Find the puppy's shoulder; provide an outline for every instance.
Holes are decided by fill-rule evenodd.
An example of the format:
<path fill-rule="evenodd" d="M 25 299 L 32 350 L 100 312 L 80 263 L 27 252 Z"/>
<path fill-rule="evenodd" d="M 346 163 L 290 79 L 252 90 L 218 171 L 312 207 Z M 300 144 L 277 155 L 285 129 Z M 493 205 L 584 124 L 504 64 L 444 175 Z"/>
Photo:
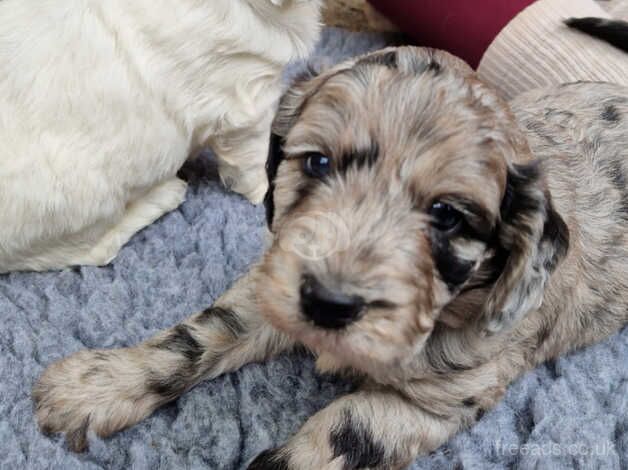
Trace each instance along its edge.
<path fill-rule="evenodd" d="M 522 94 L 513 99 L 510 104 L 514 112 L 519 116 L 543 116 L 554 113 L 572 114 L 577 115 L 582 123 L 586 121 L 628 126 L 628 87 L 617 84 L 602 82 L 575 82 L 556 86 L 536 89 Z"/>

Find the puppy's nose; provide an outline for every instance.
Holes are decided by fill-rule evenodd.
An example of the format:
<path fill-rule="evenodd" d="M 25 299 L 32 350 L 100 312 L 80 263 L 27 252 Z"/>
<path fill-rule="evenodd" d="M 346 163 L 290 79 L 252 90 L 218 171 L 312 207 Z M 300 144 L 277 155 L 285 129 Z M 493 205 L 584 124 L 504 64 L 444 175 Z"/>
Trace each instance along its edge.
<path fill-rule="evenodd" d="M 364 300 L 358 296 L 349 296 L 341 292 L 329 290 L 321 284 L 317 279 L 312 276 L 305 276 L 302 283 L 300 291 L 301 299 L 301 307 L 303 314 L 319 327 L 329 329 L 338 329 L 344 327 L 357 320 L 365 306 Z"/>

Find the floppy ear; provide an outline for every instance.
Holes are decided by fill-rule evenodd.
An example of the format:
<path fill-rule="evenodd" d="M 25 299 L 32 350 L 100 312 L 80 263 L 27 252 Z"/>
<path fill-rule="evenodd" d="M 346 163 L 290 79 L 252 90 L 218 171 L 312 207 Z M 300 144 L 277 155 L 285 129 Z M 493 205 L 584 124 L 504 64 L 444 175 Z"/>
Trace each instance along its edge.
<path fill-rule="evenodd" d="M 510 328 L 520 321 L 528 312 L 539 308 L 543 300 L 545 286 L 550 275 L 566 254 L 569 246 L 569 233 L 566 224 L 553 207 L 550 194 L 540 176 L 539 162 L 526 165 L 514 165 L 509 168 L 507 186 L 502 206 L 502 219 L 498 229 L 498 241 L 501 249 L 507 255 L 503 269 L 487 299 L 484 307 L 483 326 L 486 333 L 493 334 Z"/>
<path fill-rule="evenodd" d="M 275 213 L 274 195 L 275 185 L 275 181 L 279 167 L 284 158 L 283 146 L 287 135 L 290 129 L 296 121 L 306 100 L 313 92 L 307 92 L 312 88 L 309 82 L 317 75 L 313 68 L 309 67 L 294 79 L 294 84 L 284 95 L 281 99 L 278 112 L 273 122 L 268 155 L 266 165 L 266 170 L 269 183 L 269 188 L 264 200 L 268 227 L 271 231 Z"/>
<path fill-rule="evenodd" d="M 269 188 L 264 200 L 268 227 L 271 231 L 275 214 L 275 202 L 274 198 L 275 182 L 279 167 L 284 159 L 283 146 L 287 135 L 296 122 L 310 97 L 314 95 L 325 82 L 341 69 L 346 68 L 346 63 L 320 75 L 311 65 L 294 78 L 294 83 L 284 95 L 280 101 L 278 112 L 273 122 L 270 143 L 269 154 L 267 159 L 266 168 L 269 184 Z"/>
<path fill-rule="evenodd" d="M 283 138 L 272 132 L 270 142 L 269 153 L 266 164 L 266 168 L 269 184 L 269 188 L 264 200 L 264 204 L 266 211 L 267 224 L 269 229 L 272 230 L 272 225 L 274 218 L 275 207 L 274 204 L 274 198 L 275 180 L 280 163 L 284 160 L 284 155 L 282 147 L 283 143 Z"/>

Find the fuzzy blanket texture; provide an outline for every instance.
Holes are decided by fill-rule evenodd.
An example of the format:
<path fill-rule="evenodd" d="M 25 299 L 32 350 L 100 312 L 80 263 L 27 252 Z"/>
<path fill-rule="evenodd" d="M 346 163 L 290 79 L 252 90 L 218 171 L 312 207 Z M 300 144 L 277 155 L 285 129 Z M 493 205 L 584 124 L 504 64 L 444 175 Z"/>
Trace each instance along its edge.
<path fill-rule="evenodd" d="M 339 379 L 316 375 L 311 357 L 287 354 L 266 364 L 250 365 L 242 370 L 202 384 L 135 427 L 104 440 L 91 436 L 91 450 L 82 456 L 69 453 L 61 438 L 49 439 L 39 433 L 33 415 L 30 391 L 33 383 L 48 364 L 81 349 L 131 346 L 209 305 L 260 255 L 265 212 L 219 186 L 211 159 L 201 158 L 184 168 L 190 187 L 186 203 L 137 235 L 110 267 L 89 267 L 43 274 L 21 273 L 0 276 L 0 469 L 218 469 L 242 469 L 259 451 L 282 444 L 312 414 L 351 387 Z M 437 451 L 416 461 L 411 469 L 628 469 L 628 328 L 608 340 L 555 361 L 524 375 L 510 387 L 505 400 L 469 431 L 461 433 Z M 386 45 L 385 37 L 327 29 L 313 61 L 315 67 Z M 295 73 L 304 64 L 295 64 L 287 74 Z"/>

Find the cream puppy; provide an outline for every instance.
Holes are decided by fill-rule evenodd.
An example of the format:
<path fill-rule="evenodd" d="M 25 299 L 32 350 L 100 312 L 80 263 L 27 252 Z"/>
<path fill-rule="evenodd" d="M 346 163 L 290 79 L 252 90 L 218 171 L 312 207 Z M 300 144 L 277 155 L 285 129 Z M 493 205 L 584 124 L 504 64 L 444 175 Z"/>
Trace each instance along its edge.
<path fill-rule="evenodd" d="M 281 70 L 290 61 L 304 57 L 312 50 L 319 32 L 320 0 L 1 0 L 0 5 L 0 271 L 53 269 L 74 265 L 101 265 L 109 262 L 132 235 L 184 201 L 186 184 L 175 175 L 187 158 L 210 146 L 218 157 L 220 177 L 227 186 L 258 204 L 268 189 L 265 167 L 271 124 L 281 91 Z"/>

